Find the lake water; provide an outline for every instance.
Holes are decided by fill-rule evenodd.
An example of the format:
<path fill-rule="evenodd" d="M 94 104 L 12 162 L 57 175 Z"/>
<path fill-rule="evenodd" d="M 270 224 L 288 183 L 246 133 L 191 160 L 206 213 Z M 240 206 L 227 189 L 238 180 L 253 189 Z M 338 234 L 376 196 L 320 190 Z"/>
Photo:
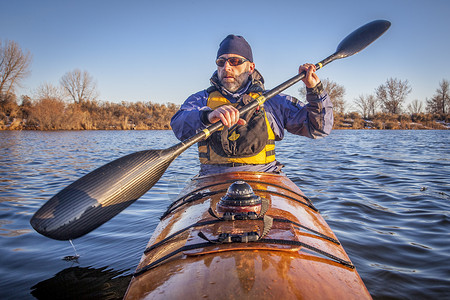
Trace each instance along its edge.
<path fill-rule="evenodd" d="M 343 245 L 373 297 L 377 299 L 450 299 L 450 131 L 335 131 L 329 136 L 317 141 L 288 134 L 286 138 L 277 144 L 277 159 L 286 165 L 284 171 L 314 202 Z M 147 193 L 123 212 L 96 230 L 74 241 L 79 257 L 78 261 L 62 259 L 76 254 L 69 242 L 51 240 L 36 233 L 29 224 L 30 218 L 39 207 L 58 191 L 83 175 L 112 160 L 139 150 L 168 148 L 178 142 L 170 131 L 76 131 L 72 132 L 0 131 L 0 299 L 120 299 L 151 235 L 165 209 L 198 170 L 196 146 L 192 147 L 175 160 L 157 184 Z"/>

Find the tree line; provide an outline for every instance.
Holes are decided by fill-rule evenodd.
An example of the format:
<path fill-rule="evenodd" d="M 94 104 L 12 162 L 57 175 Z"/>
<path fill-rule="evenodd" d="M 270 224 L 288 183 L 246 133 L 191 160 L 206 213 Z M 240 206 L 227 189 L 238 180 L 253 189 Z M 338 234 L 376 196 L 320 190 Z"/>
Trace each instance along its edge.
<path fill-rule="evenodd" d="M 405 107 L 405 102 L 412 89 L 408 80 L 401 80 L 397 78 L 388 78 L 385 83 L 378 86 L 375 90 L 373 94 L 359 95 L 354 101 L 354 106 L 349 107 L 345 101 L 345 88 L 337 83 L 326 78 L 322 80 L 325 89 L 328 93 L 333 103 L 335 120 L 334 129 L 344 129 L 348 128 L 355 129 L 448 129 L 450 124 L 450 96 L 449 81 L 443 78 L 431 99 L 425 99 L 425 103 L 416 99 Z M 306 94 L 306 88 L 299 88 L 299 93 L 304 98 Z"/>
<path fill-rule="evenodd" d="M 115 103 L 92 100 L 86 100 L 80 103 L 69 103 L 58 98 L 40 98 L 33 100 L 27 96 L 22 96 L 20 106 L 13 95 L 8 97 L 0 99 L 0 129 L 6 129 L 15 130 L 19 129 L 26 130 L 135 130 L 145 130 L 170 129 L 170 119 L 180 107 L 171 103 L 163 104 L 148 102 L 129 102 Z"/>
<path fill-rule="evenodd" d="M 28 51 L 23 51 L 15 41 L 0 41 L 0 129 L 70 130 L 111 129 L 170 129 L 170 119 L 180 107 L 172 103 L 162 104 L 147 102 L 129 102 L 113 103 L 106 101 L 99 101 L 96 81 L 88 72 L 77 69 L 68 72 L 61 77 L 58 84 L 44 83 L 37 87 L 33 96 L 24 95 L 17 97 L 15 91 L 23 79 L 29 75 L 32 57 Z M 327 78 L 322 80 L 325 88 L 333 102 L 335 114 L 335 129 L 346 128 L 359 129 L 363 128 L 384 129 L 448 129 L 450 110 L 450 101 L 449 80 L 442 79 L 434 95 L 423 102 L 416 99 L 404 108 L 405 102 L 412 89 L 408 81 L 395 78 L 390 78 L 376 88 L 373 94 L 359 95 L 354 101 L 355 106 L 349 106 L 345 101 L 345 88 Z M 304 97 L 307 89 L 301 87 L 299 94 Z"/>

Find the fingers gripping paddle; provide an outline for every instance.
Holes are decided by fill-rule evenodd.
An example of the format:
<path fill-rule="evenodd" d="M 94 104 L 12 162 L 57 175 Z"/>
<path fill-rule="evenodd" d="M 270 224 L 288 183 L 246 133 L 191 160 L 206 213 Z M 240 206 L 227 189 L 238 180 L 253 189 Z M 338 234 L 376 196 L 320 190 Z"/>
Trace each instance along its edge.
<path fill-rule="evenodd" d="M 100 226 L 118 214 L 150 189 L 162 176 L 172 161 L 188 148 L 194 144 L 206 138 L 223 126 L 222 122 L 217 122 L 188 139 L 174 146 L 164 150 L 148 150 L 134 153 L 115 160 L 85 175 L 62 190 L 50 199 L 35 213 L 30 222 L 36 231 L 50 238 L 60 240 L 66 240 L 78 238 Z M 357 53 L 365 48 L 383 34 L 390 26 L 390 22 L 382 20 L 376 20 L 361 27 L 346 37 L 338 46 L 336 52 L 315 65 L 318 69 L 335 60 L 347 57 Z M 242 114 L 259 105 L 304 78 L 306 74 L 304 72 L 297 75 L 262 95 L 239 110 Z"/>

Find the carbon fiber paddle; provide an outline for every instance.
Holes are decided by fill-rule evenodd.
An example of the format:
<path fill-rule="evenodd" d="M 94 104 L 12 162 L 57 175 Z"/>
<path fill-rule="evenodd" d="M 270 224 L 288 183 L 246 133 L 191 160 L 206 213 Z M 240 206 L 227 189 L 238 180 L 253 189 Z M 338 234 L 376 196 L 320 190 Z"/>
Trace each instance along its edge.
<path fill-rule="evenodd" d="M 50 199 L 35 213 L 30 222 L 34 229 L 41 234 L 50 238 L 58 240 L 66 240 L 78 238 L 90 232 L 114 217 L 148 191 L 162 176 L 172 161 L 192 145 L 207 138 L 211 134 L 221 128 L 223 124 L 219 121 L 184 141 L 164 150 L 149 150 L 133 153 L 113 161 L 85 175 L 62 190 Z M 338 46 L 336 52 L 315 65 L 318 70 L 332 61 L 353 55 L 361 51 L 384 33 L 391 25 L 390 21 L 376 20 L 359 28 L 346 37 Z M 256 107 L 304 78 L 306 73 L 304 71 L 272 89 L 239 110 L 242 114 Z"/>

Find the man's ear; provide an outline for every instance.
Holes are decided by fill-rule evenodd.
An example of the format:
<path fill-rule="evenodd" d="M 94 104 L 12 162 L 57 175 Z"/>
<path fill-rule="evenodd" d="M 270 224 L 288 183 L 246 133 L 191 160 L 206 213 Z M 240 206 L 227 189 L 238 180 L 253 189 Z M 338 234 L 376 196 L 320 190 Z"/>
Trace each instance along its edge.
<path fill-rule="evenodd" d="M 249 73 L 252 74 L 254 72 L 255 68 L 255 63 L 251 62 L 250 65 L 249 69 Z"/>

